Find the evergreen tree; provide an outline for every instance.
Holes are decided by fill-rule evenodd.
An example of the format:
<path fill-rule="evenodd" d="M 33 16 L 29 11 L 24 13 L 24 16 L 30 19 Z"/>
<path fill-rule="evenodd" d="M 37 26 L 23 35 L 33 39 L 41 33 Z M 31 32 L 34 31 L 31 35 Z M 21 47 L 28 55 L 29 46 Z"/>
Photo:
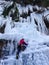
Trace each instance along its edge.
<path fill-rule="evenodd" d="M 19 21 L 19 13 L 17 8 L 16 3 L 24 4 L 25 6 L 29 4 L 33 5 L 31 4 L 36 5 L 45 7 L 49 6 L 49 0 L 11 0 L 13 1 L 12 5 L 11 5 L 7 7 L 8 6 L 5 7 L 3 13 L 2 14 L 6 19 L 6 16 L 10 15 L 11 18 L 12 16 L 12 20 L 17 21 L 15 22 Z M 13 11 L 14 9 L 14 13 Z"/>
<path fill-rule="evenodd" d="M 19 14 L 16 4 L 15 0 L 14 0 L 12 4 L 13 5 L 7 6 L 5 7 L 3 13 L 2 14 L 4 17 L 5 19 L 7 15 L 8 17 L 8 15 L 13 18 L 11 19 L 17 22 L 18 20 L 19 22 Z"/>

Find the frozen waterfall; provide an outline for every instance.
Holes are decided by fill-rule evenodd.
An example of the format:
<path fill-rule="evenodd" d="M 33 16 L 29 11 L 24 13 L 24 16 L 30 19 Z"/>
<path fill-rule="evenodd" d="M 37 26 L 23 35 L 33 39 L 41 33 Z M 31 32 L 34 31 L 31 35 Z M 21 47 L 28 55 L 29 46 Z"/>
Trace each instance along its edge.
<path fill-rule="evenodd" d="M 25 18 L 21 17 L 20 18 L 19 22 L 15 23 L 14 24 L 9 16 L 8 15 L 7 19 L 4 19 L 3 16 L 0 16 L 0 23 L 1 27 L 4 23 L 6 23 L 6 27 L 4 33 L 5 34 L 0 33 L 0 39 L 4 39 L 8 41 L 7 44 L 7 46 L 2 48 L 2 49 L 7 51 L 8 53 L 7 55 L 4 51 L 5 55 L 6 56 L 2 59 L 0 59 L 0 65 L 49 65 L 49 33 L 48 35 L 49 31 L 49 28 L 48 30 L 44 22 L 43 17 L 45 14 L 46 13 L 47 14 L 48 12 L 49 15 L 49 10 L 47 13 L 47 10 L 45 10 L 45 12 L 40 14 L 33 11 L 33 6 L 29 5 L 25 7 L 20 6 L 22 5 L 17 4 L 20 16 L 24 13 L 26 12 L 28 15 L 28 10 L 29 10 L 32 12 L 29 14 L 30 15 Z M 22 38 L 26 39 L 25 40 L 28 44 L 28 46 L 25 51 L 20 53 L 20 57 L 17 61 L 16 56 L 16 52 L 17 48 L 16 50 L 17 44 L 17 42 Z M 2 12 L 1 11 L 3 11 L 2 8 L 1 4 L 0 6 L 0 15 Z M 38 6 L 37 7 L 38 9 Z"/>

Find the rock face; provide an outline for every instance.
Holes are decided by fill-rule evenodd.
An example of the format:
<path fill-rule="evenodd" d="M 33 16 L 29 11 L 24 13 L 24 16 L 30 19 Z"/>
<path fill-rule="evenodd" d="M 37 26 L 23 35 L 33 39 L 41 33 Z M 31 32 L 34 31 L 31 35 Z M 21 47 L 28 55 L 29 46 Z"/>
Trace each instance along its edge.
<path fill-rule="evenodd" d="M 3 57 L 7 56 L 11 54 L 15 54 L 14 53 L 16 49 L 15 45 L 15 41 L 12 42 L 11 40 L 0 39 L 0 58 L 5 58 Z"/>
<path fill-rule="evenodd" d="M 42 6 L 46 7 L 49 6 L 49 0 L 4 0 L 7 1 L 13 1 L 18 3 L 22 5 L 26 5 L 25 6 L 29 4 L 35 5 Z"/>
<path fill-rule="evenodd" d="M 49 19 L 48 21 L 47 17 L 49 14 L 44 17 L 43 18 L 45 24 L 48 29 L 49 29 Z"/>
<path fill-rule="evenodd" d="M 12 1 L 22 4 L 20 5 L 25 5 L 25 6 L 29 4 L 38 5 L 40 6 L 41 5 L 41 1 L 43 0 L 4 0 L 7 1 Z"/>
<path fill-rule="evenodd" d="M 3 51 L 4 53 L 3 48 L 4 47 L 8 46 L 7 45 L 7 40 L 3 39 L 0 39 L 0 58 L 2 58 L 4 54 Z"/>
<path fill-rule="evenodd" d="M 4 33 L 4 32 L 6 25 L 5 23 L 3 26 L 0 26 L 0 33 Z"/>

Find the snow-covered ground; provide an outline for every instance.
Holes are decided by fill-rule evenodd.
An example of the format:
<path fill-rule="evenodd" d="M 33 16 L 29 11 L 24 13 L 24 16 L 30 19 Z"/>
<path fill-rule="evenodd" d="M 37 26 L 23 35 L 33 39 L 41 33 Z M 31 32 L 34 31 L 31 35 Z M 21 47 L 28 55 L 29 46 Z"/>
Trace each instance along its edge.
<path fill-rule="evenodd" d="M 14 39 L 18 41 L 22 38 L 26 39 L 25 40 L 28 44 L 28 46 L 25 51 L 20 53 L 20 57 L 17 61 L 15 58 L 15 57 L 16 56 L 11 54 L 9 57 L 8 55 L 8 59 L 0 60 L 0 65 L 49 65 L 49 35 L 46 35 L 48 31 L 46 27 L 44 22 L 43 21 L 42 16 L 43 14 L 37 14 L 34 12 L 30 14 L 31 15 L 27 17 L 27 19 L 20 17 L 20 21 L 16 23 L 15 22 L 14 24 L 9 16 L 5 19 L 4 20 L 3 16 L 0 16 L 0 25 L 4 25 L 2 24 L 6 23 L 6 26 L 4 34 L 0 33 L 0 39 L 9 39 L 14 40 Z M 28 8 L 30 8 L 31 11 L 33 11 L 32 8 L 33 7 L 29 5 L 25 8 L 26 7 L 22 7 L 19 5 L 17 5 L 19 10 L 19 13 L 22 14 L 22 10 L 24 12 L 28 12 Z M 0 15 L 2 12 L 1 11 L 3 11 L 1 6 L 0 5 Z M 36 25 L 34 19 L 36 19 L 38 24 L 38 26 Z M 49 11 L 45 10 L 47 11 L 44 13 L 45 16 L 48 12 L 49 15 Z M 11 46 L 11 48 L 12 50 L 13 46 Z M 13 50 L 9 51 L 11 52 Z"/>

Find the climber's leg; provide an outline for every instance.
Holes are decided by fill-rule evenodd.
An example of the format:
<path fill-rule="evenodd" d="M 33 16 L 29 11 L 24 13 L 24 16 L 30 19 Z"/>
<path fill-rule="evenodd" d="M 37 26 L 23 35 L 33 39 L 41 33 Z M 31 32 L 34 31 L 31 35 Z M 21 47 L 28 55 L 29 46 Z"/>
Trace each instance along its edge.
<path fill-rule="evenodd" d="M 19 57 L 19 53 L 21 52 L 21 47 L 19 46 L 18 45 L 16 55 L 16 59 L 20 58 Z"/>

